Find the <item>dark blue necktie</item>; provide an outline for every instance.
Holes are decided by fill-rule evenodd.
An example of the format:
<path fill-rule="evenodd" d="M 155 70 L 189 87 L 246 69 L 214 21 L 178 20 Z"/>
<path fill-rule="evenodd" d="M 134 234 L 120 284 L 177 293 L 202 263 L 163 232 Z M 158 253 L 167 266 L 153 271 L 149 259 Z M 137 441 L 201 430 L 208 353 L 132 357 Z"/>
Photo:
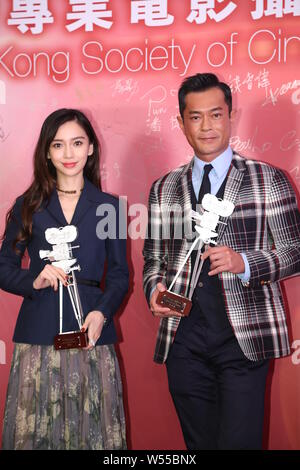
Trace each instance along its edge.
<path fill-rule="evenodd" d="M 209 174 L 211 170 L 214 167 L 210 164 L 208 164 L 204 166 L 204 172 L 202 181 L 201 186 L 199 192 L 198 199 L 198 203 L 202 204 L 201 203 L 203 198 L 206 193 L 210 193 L 211 189 L 211 186 L 209 178 Z"/>

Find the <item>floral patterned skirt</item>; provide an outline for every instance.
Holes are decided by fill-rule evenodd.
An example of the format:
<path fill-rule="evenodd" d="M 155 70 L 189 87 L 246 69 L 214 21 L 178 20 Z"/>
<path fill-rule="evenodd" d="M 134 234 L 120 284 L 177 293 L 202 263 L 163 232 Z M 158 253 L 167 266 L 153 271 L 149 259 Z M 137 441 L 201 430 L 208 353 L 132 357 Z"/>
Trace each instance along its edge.
<path fill-rule="evenodd" d="M 125 424 L 120 373 L 115 350 L 113 345 L 98 346 L 89 351 L 74 349 L 57 351 L 51 346 L 16 344 L 14 351 L 7 393 L 2 444 L 2 449 L 78 450 L 126 449 Z"/>

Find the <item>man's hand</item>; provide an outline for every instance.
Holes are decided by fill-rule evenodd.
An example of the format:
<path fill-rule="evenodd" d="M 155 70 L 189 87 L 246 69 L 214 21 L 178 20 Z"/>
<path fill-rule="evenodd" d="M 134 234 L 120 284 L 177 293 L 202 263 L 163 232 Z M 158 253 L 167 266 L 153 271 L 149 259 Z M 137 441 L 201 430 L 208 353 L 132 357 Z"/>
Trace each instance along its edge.
<path fill-rule="evenodd" d="M 210 259 L 210 266 L 209 277 L 223 272 L 230 272 L 236 274 L 240 274 L 245 272 L 245 266 L 243 258 L 240 253 L 238 253 L 226 246 L 218 246 L 216 247 L 210 247 L 203 253 L 202 258 L 203 260 Z"/>
<path fill-rule="evenodd" d="M 155 290 L 152 295 L 150 301 L 150 307 L 152 312 L 154 316 L 163 317 L 169 317 L 173 316 L 182 317 L 183 315 L 168 308 L 165 308 L 158 304 L 156 302 L 159 292 L 162 292 L 166 290 L 166 288 L 162 283 L 158 283 Z"/>

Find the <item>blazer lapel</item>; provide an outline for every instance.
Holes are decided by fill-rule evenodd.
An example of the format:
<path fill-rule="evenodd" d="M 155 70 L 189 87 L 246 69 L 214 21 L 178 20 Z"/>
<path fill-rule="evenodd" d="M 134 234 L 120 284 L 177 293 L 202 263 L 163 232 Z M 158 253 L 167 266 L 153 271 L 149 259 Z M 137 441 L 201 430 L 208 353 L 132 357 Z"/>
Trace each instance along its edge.
<path fill-rule="evenodd" d="M 67 222 L 64 216 L 58 197 L 56 189 L 54 189 L 52 193 L 48 204 L 45 205 L 45 210 L 47 210 L 55 221 L 57 222 L 60 227 L 63 226 L 67 225 Z"/>
<path fill-rule="evenodd" d="M 223 199 L 227 200 L 231 202 L 235 205 L 240 189 L 244 177 L 245 165 L 237 165 L 236 159 L 234 155 L 233 157 L 232 163 L 228 174 Z M 218 235 L 217 242 L 219 245 L 223 235 L 226 230 L 229 217 L 221 217 L 220 221 L 225 223 L 227 225 L 219 224 L 218 229 Z"/>
<path fill-rule="evenodd" d="M 75 209 L 70 225 L 78 225 L 85 214 L 86 214 L 93 204 L 93 202 L 96 198 L 98 190 L 86 179 L 85 180 L 84 188 L 80 196 Z M 59 226 L 64 226 L 68 225 L 62 210 L 61 205 L 58 198 L 57 191 L 54 189 L 49 201 L 49 204 L 45 205 L 45 208 L 56 221 Z"/>
<path fill-rule="evenodd" d="M 82 192 L 75 209 L 71 222 L 72 225 L 78 226 L 81 220 L 88 211 L 92 206 L 93 205 L 92 201 L 89 200 L 89 192 L 87 188 L 86 187 L 87 183 L 85 181 L 85 186 Z"/>
<path fill-rule="evenodd" d="M 190 215 L 192 208 L 191 198 L 190 191 L 190 186 L 192 177 L 193 158 L 190 163 L 185 166 L 183 173 L 178 184 L 174 203 L 179 203 L 182 209 L 182 213 L 180 214 L 182 219 L 182 235 L 184 239 L 190 240 L 193 238 L 192 223 L 191 215 Z"/>

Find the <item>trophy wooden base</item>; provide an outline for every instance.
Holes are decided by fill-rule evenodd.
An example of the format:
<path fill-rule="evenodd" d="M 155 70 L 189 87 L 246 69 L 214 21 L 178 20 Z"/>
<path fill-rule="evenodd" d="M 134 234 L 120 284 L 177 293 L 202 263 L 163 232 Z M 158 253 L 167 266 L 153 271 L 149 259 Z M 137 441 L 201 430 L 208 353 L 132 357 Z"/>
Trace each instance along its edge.
<path fill-rule="evenodd" d="M 68 349 L 77 348 L 84 348 L 88 346 L 89 342 L 88 336 L 87 332 L 75 331 L 72 332 L 62 333 L 55 336 L 54 341 L 54 346 L 56 350 Z"/>
<path fill-rule="evenodd" d="M 187 316 L 189 315 L 192 305 L 192 301 L 185 297 L 184 297 L 167 290 L 159 293 L 157 298 L 156 303 L 166 308 L 170 308 L 172 310 L 182 314 L 182 315 Z"/>

